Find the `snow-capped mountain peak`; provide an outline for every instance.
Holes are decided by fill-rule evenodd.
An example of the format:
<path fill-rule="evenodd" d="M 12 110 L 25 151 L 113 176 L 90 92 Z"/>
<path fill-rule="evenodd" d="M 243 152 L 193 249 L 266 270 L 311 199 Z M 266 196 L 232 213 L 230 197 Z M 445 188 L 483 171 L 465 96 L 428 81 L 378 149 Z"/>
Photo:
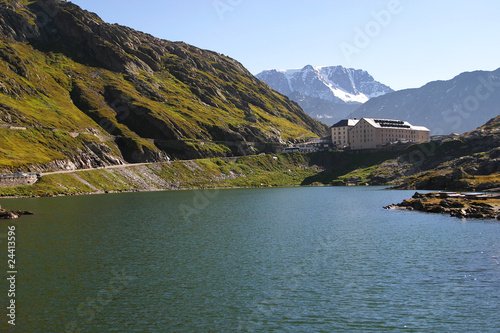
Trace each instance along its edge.
<path fill-rule="evenodd" d="M 273 88 L 286 95 L 295 92 L 299 92 L 307 96 L 316 97 L 338 103 L 363 103 L 374 97 L 382 95 L 393 91 L 391 88 L 376 81 L 366 71 L 347 68 L 340 66 L 314 66 L 308 65 L 301 69 L 291 69 L 269 70 L 258 73 L 256 77 L 266 82 Z"/>
<path fill-rule="evenodd" d="M 319 119 L 325 117 L 324 113 L 332 112 L 325 110 L 335 108 L 327 104 L 332 104 L 337 110 L 339 105 L 349 106 L 347 107 L 341 107 L 342 110 L 353 109 L 366 102 L 371 98 L 383 95 L 393 91 L 391 88 L 377 81 L 369 74 L 363 70 L 341 67 L 343 66 L 316 66 L 308 65 L 300 69 L 281 69 L 266 70 L 256 75 L 256 77 L 265 82 L 274 89 L 286 95 L 300 104 L 305 111 L 311 115 Z M 332 119 L 339 115 L 331 115 Z"/>

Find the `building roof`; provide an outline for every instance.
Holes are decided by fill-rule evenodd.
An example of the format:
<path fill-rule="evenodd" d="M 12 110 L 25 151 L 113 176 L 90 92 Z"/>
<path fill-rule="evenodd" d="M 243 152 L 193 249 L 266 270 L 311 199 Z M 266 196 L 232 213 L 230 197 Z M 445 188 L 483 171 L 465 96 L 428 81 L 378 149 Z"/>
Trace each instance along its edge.
<path fill-rule="evenodd" d="M 332 127 L 341 127 L 350 126 L 354 126 L 360 121 L 357 119 L 344 119 L 331 126 Z"/>
<path fill-rule="evenodd" d="M 431 131 L 427 128 L 423 126 L 413 126 L 413 124 L 411 129 L 413 130 L 424 131 L 429 131 L 429 132 Z"/>
<path fill-rule="evenodd" d="M 430 130 L 423 126 L 415 126 L 406 121 L 390 119 L 386 119 L 366 118 L 362 118 L 375 128 L 397 128 L 413 130 L 422 131 L 430 131 Z"/>
<path fill-rule="evenodd" d="M 429 129 L 423 126 L 415 126 L 406 121 L 390 119 L 368 118 L 362 118 L 371 125 L 376 128 L 399 128 L 420 131 L 430 131 Z M 355 119 L 343 119 L 330 127 L 339 127 L 354 126 L 361 120 Z"/>

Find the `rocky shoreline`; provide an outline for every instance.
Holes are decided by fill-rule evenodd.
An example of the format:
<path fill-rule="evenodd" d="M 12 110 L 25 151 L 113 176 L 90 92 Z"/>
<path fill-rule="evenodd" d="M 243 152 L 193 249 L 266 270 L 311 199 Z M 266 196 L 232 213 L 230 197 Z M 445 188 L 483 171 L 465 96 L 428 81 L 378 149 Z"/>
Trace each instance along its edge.
<path fill-rule="evenodd" d="M 384 207 L 386 209 L 409 210 L 413 210 L 431 213 L 449 214 L 450 216 L 462 218 L 500 219 L 500 195 L 487 195 L 475 193 L 464 193 L 466 194 L 451 192 L 434 192 L 423 194 L 416 192 L 412 197 L 398 204 L 394 204 Z"/>
<path fill-rule="evenodd" d="M 29 211 L 12 211 L 4 209 L 0 209 L 0 219 L 16 219 L 23 215 L 34 215 L 34 213 Z"/>

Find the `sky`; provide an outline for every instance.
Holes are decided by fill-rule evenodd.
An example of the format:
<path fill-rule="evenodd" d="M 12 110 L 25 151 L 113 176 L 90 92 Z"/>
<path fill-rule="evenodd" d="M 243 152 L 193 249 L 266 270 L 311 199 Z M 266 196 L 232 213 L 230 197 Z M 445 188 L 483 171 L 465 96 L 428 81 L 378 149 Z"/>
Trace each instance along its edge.
<path fill-rule="evenodd" d="M 82 8 L 98 14 L 104 21 L 123 25 L 172 41 L 182 41 L 204 49 L 216 51 L 239 61 L 253 74 L 269 69 L 290 69 L 301 68 L 307 65 L 320 66 L 341 66 L 365 70 L 377 80 L 396 90 L 419 87 L 431 81 L 448 80 L 465 71 L 484 70 L 494 70 L 500 67 L 500 44 L 499 40 L 500 24 L 500 1 L 494 0 L 277 0 L 71 0 Z"/>

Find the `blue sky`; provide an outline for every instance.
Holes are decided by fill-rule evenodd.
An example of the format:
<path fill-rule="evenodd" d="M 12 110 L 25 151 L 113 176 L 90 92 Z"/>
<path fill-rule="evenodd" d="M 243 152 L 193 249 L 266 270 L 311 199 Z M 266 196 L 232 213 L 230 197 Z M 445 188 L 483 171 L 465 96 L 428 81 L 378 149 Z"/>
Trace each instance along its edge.
<path fill-rule="evenodd" d="M 493 70 L 500 67 L 500 44 L 499 40 L 500 24 L 500 1 L 496 0 L 320 0 L 100 0 L 72 0 L 83 8 L 96 13 L 107 22 L 122 24 L 167 40 L 186 42 L 195 46 L 225 54 L 239 61 L 254 74 L 266 69 L 277 69 L 299 68 L 309 64 L 316 66 L 337 65 L 366 70 L 376 79 L 396 90 L 421 86 L 430 81 L 450 79 L 464 71 L 483 70 Z"/>

